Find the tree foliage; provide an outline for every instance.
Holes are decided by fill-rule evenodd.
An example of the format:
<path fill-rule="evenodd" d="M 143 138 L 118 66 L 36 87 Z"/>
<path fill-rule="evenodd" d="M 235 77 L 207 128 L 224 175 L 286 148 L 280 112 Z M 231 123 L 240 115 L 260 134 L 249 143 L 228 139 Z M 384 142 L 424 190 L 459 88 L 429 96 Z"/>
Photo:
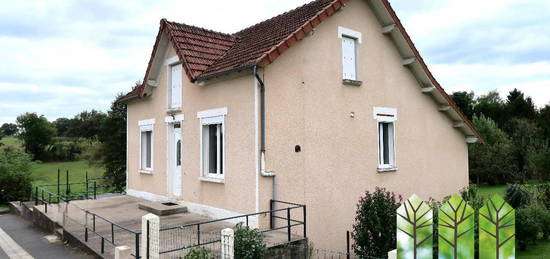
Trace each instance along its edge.
<path fill-rule="evenodd" d="M 56 135 L 56 130 L 53 124 L 48 121 L 43 115 L 38 116 L 36 113 L 26 113 L 16 117 L 17 125 L 19 129 L 19 138 L 23 140 L 23 144 L 26 152 L 32 155 L 34 159 L 42 159 L 46 157 L 46 148 L 50 145 L 54 143 L 54 138 Z"/>
<path fill-rule="evenodd" d="M 0 204 L 16 200 L 22 200 L 30 196 L 32 181 L 30 174 L 31 159 L 29 155 L 16 149 L 10 148 L 6 148 L 0 151 Z"/>
<path fill-rule="evenodd" d="M 117 190 L 124 190 L 126 183 L 126 133 L 126 121 L 127 105 L 114 101 L 111 106 L 106 116 L 100 125 L 98 138 L 101 144 L 97 152 L 100 152 L 101 162 L 105 170 L 105 177 L 109 179 L 113 185 Z M 115 100 L 119 98 L 118 96 Z"/>
<path fill-rule="evenodd" d="M 510 162 L 514 160 L 512 144 L 505 132 L 499 129 L 497 125 L 493 120 L 482 115 L 478 116 L 474 115 L 473 120 L 473 124 L 485 140 L 485 144 L 479 145 L 470 145 L 469 150 L 470 171 L 472 179 L 477 182 L 484 182 L 492 184 L 514 182 L 517 175 L 515 174 L 517 171 L 516 163 Z"/>
<path fill-rule="evenodd" d="M 470 119 L 471 119 L 473 115 L 475 102 L 474 97 L 475 97 L 474 92 L 458 91 L 460 92 L 455 92 L 450 96 L 457 105 L 466 116 Z"/>
<path fill-rule="evenodd" d="M 67 135 L 71 137 L 80 137 L 90 139 L 94 139 L 98 137 L 101 125 L 103 120 L 106 116 L 104 113 L 94 110 L 89 111 L 84 111 L 78 114 L 72 119 L 70 121 L 68 130 Z"/>
<path fill-rule="evenodd" d="M 17 125 L 13 123 L 4 123 L 0 128 L 0 135 L 8 136 L 12 136 L 16 134 L 18 131 Z"/>

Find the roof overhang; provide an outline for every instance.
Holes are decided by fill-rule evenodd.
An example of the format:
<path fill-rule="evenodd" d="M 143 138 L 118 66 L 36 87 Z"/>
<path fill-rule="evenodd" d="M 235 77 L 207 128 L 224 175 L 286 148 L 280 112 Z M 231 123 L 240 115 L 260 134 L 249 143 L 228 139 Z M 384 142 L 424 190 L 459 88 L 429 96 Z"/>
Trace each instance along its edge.
<path fill-rule="evenodd" d="M 461 131 L 466 137 L 466 142 L 469 143 L 483 142 L 483 140 L 469 119 L 465 116 L 454 102 L 446 93 L 434 77 L 428 68 L 396 14 L 387 0 L 366 0 L 378 19 L 381 26 L 381 33 L 391 38 L 395 45 L 403 60 L 402 64 L 410 70 L 418 82 L 419 87 L 419 91 L 431 97 L 437 103 L 439 111 L 446 114 L 451 119 L 451 126 Z"/>

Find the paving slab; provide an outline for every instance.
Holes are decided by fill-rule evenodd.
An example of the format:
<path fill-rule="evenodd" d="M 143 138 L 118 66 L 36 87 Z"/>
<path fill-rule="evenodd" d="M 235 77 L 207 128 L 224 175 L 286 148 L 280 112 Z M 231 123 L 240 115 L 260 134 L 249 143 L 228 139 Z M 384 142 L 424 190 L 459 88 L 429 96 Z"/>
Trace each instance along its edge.
<path fill-rule="evenodd" d="M 135 255 L 136 234 L 128 231 L 141 232 L 141 218 L 150 212 L 140 209 L 138 204 L 148 202 L 132 196 L 125 195 L 92 200 L 70 201 L 66 215 L 64 229 L 87 246 L 106 258 L 114 258 L 114 247 L 124 245 L 130 247 Z M 160 232 L 161 242 L 161 251 L 165 251 L 196 244 L 197 240 L 197 228 L 178 228 Z M 161 227 L 177 226 L 213 220 L 204 216 L 188 212 L 170 215 L 160 216 Z M 201 243 L 218 240 L 222 229 L 227 228 L 233 228 L 235 224 L 223 221 L 201 225 L 200 230 Z M 287 230 L 267 232 L 265 239 L 268 246 L 273 246 L 287 242 Z M 61 223 L 63 206 L 51 205 L 48 209 L 47 216 Z M 185 250 L 164 255 L 162 258 L 177 258 L 185 255 Z M 94 222 L 96 231 L 88 231 L 88 242 L 85 241 L 85 226 L 92 230 L 94 229 Z M 206 246 L 213 250 L 219 250 L 219 242 Z M 294 241 L 303 239 L 303 237 L 293 234 L 290 239 Z M 104 219 L 114 222 L 123 228 L 113 226 Z M 36 206 L 36 210 L 44 211 L 44 206 Z M 103 253 L 101 253 L 101 243 L 103 243 Z M 99 216 L 95 217 L 87 211 Z"/>
<path fill-rule="evenodd" d="M 35 258 L 53 259 L 62 258 L 76 259 L 80 258 L 85 259 L 96 257 L 85 253 L 80 250 L 66 246 L 62 242 L 50 243 L 43 237 L 51 233 L 46 233 L 34 227 L 32 223 L 16 215 L 10 214 L 5 215 L 0 215 L 0 228 L 7 234 L 23 249 L 31 256 Z M 3 250 L 0 254 L 0 258 L 10 258 Z"/>

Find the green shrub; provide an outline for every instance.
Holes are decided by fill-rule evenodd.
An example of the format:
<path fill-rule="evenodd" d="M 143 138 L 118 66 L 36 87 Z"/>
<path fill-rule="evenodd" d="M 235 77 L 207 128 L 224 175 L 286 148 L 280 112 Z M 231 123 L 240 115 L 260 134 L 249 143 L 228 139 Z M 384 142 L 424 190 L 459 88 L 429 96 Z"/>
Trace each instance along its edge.
<path fill-rule="evenodd" d="M 242 225 L 244 224 L 240 223 L 236 225 L 234 236 L 234 257 L 244 259 L 255 259 L 264 258 L 267 253 L 267 247 L 264 241 L 264 237 L 262 233 L 255 229 L 252 229 L 247 226 Z"/>
<path fill-rule="evenodd" d="M 215 257 L 209 249 L 204 248 L 200 247 L 201 248 L 196 247 L 194 248 L 193 248 L 185 255 L 184 259 L 214 259 Z"/>
<path fill-rule="evenodd" d="M 524 185 L 514 184 L 510 185 L 509 185 L 506 191 L 505 195 L 505 199 L 508 204 L 514 208 L 517 209 L 521 208 L 530 203 L 532 196 L 530 192 L 526 189 Z"/>
<path fill-rule="evenodd" d="M 539 238 L 539 235 L 543 233 L 544 226 L 543 225 L 544 221 L 549 217 L 547 209 L 539 203 L 534 202 L 516 210 L 516 239 L 518 246 L 520 250 L 526 250 L 528 244 L 533 243 Z"/>
<path fill-rule="evenodd" d="M 535 193 L 536 199 L 542 203 L 546 208 L 550 210 L 550 183 L 542 183 L 544 184 L 539 184 L 535 185 Z"/>
<path fill-rule="evenodd" d="M 32 186 L 32 180 L 30 174 L 31 159 L 29 155 L 21 151 L 14 149 L 7 148 L 0 152 L 0 204 L 16 200 L 22 200 L 30 197 L 30 194 Z"/>
<path fill-rule="evenodd" d="M 401 205 L 402 198 L 399 194 L 398 198 L 394 193 L 388 191 L 384 188 L 377 187 L 373 193 L 368 191 L 361 197 L 357 205 L 355 221 L 353 228 L 352 236 L 354 240 L 353 249 L 358 256 L 363 258 L 374 257 L 386 257 L 388 252 L 396 248 L 396 210 Z"/>

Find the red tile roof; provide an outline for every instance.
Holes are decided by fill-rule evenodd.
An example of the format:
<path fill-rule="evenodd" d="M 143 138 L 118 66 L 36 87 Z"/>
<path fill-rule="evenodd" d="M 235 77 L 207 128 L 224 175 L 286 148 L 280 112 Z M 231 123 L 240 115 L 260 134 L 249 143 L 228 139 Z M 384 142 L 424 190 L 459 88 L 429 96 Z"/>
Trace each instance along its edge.
<path fill-rule="evenodd" d="M 184 24 L 169 21 L 162 19 L 160 23 L 160 28 L 144 79 L 143 84 L 118 100 L 123 101 L 143 96 L 145 86 L 162 33 L 166 32 L 184 67 L 188 78 L 193 82 L 199 79 L 204 79 L 217 74 L 258 65 L 262 67 L 270 63 L 284 51 L 301 39 L 322 21 L 339 9 L 350 0 L 316 0 L 295 9 L 249 27 L 233 34 L 222 33 Z"/>
<path fill-rule="evenodd" d="M 144 79 L 144 83 L 121 98 L 117 101 L 126 101 L 143 96 L 146 83 L 159 42 L 163 32 L 166 32 L 184 67 L 187 75 L 191 82 L 234 70 L 247 68 L 256 65 L 263 67 L 273 62 L 277 57 L 304 37 L 324 20 L 340 9 L 348 0 L 316 0 L 287 12 L 249 27 L 233 34 L 228 34 L 179 23 L 169 21 L 162 19 L 160 23 L 160 28 Z M 479 139 L 483 141 L 471 122 L 465 116 L 432 75 L 390 4 L 388 0 L 381 0 L 418 60 L 435 87 Z"/>

